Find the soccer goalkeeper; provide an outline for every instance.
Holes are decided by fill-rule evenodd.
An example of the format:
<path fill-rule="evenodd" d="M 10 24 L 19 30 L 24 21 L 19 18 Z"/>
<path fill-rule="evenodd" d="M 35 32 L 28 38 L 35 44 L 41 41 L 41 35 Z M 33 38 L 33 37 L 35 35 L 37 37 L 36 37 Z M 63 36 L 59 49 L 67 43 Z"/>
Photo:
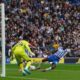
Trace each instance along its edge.
<path fill-rule="evenodd" d="M 19 67 L 23 74 L 23 75 L 30 74 L 29 68 L 32 62 L 30 57 L 29 57 L 27 53 L 30 53 L 30 55 L 35 56 L 35 55 L 31 50 L 29 46 L 30 44 L 28 41 L 22 40 L 20 41 L 12 47 L 11 52 L 13 56 L 14 54 L 17 61 Z M 23 61 L 24 60 L 27 62 L 25 67 L 24 68 Z"/>

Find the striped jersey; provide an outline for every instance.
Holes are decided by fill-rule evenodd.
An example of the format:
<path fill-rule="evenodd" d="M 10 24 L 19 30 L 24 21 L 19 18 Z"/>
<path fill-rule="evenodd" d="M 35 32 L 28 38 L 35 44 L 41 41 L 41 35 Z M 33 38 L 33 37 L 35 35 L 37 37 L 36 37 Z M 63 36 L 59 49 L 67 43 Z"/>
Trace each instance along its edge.
<path fill-rule="evenodd" d="M 53 54 L 56 56 L 60 58 L 64 57 L 69 51 L 70 53 L 70 49 L 67 49 L 63 50 L 63 47 L 59 47 L 57 52 Z"/>

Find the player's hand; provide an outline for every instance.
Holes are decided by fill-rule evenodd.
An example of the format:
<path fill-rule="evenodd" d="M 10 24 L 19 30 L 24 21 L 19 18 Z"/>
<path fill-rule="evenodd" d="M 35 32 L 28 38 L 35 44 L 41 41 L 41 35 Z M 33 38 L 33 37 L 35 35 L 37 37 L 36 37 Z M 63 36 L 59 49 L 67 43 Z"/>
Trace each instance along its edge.
<path fill-rule="evenodd" d="M 33 53 L 31 53 L 31 57 L 35 57 L 35 54 Z"/>

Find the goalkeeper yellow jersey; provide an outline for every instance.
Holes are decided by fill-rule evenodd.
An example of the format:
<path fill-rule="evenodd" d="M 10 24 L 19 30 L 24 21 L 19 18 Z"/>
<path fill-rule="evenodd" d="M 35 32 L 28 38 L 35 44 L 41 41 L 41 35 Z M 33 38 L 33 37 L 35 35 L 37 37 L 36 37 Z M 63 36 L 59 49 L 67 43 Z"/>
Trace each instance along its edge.
<path fill-rule="evenodd" d="M 17 47 L 19 48 L 19 47 L 25 50 L 29 50 L 27 51 L 31 53 L 33 52 L 31 51 L 29 45 L 31 44 L 29 42 L 25 40 L 22 40 L 20 41 L 16 44 L 13 46 L 11 50 L 12 50 L 12 54 Z"/>

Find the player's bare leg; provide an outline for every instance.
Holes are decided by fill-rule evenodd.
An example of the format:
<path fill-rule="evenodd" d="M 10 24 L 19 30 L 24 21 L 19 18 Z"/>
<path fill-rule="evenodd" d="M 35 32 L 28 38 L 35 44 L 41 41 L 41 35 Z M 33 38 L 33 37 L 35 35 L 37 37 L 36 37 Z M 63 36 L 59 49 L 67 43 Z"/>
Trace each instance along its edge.
<path fill-rule="evenodd" d="M 52 69 L 55 69 L 56 68 L 56 64 L 52 63 Z"/>
<path fill-rule="evenodd" d="M 44 72 L 55 69 L 56 68 L 56 64 L 52 63 L 51 67 L 47 68 L 41 71 Z M 41 61 L 44 62 L 48 61 L 48 58 L 45 58 Z"/>
<path fill-rule="evenodd" d="M 36 70 L 42 69 L 40 68 L 43 61 L 44 62 L 49 61 L 47 60 L 49 59 L 45 58 L 41 60 L 41 63 L 40 61 L 38 67 L 36 67 Z"/>
<path fill-rule="evenodd" d="M 41 61 L 44 62 L 48 61 L 48 58 L 45 58 Z"/>
<path fill-rule="evenodd" d="M 56 68 L 56 64 L 52 63 L 51 67 L 47 68 L 42 70 L 42 72 L 44 72 L 52 70 Z"/>

